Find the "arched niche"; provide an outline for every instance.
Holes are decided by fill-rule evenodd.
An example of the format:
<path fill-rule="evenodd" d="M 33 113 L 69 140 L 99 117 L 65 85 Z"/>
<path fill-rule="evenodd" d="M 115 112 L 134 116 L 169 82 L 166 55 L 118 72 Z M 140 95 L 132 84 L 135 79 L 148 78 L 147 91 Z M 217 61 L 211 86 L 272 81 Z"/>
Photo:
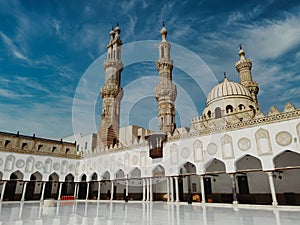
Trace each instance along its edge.
<path fill-rule="evenodd" d="M 292 167 L 300 166 L 300 154 L 289 150 L 286 150 L 273 158 L 273 160 L 275 168 Z"/>
<path fill-rule="evenodd" d="M 14 166 L 15 161 L 15 157 L 12 155 L 10 155 L 6 157 L 5 166 L 4 170 L 7 171 L 12 171 Z"/>
<path fill-rule="evenodd" d="M 223 159 L 230 159 L 234 158 L 234 156 L 232 140 L 231 136 L 227 135 L 224 135 L 221 140 L 222 146 L 222 153 Z"/>
<path fill-rule="evenodd" d="M 115 175 L 116 179 L 124 179 L 125 178 L 125 174 L 123 170 L 121 169 L 119 169 Z"/>
<path fill-rule="evenodd" d="M 130 157 L 129 153 L 126 153 L 124 157 L 124 166 L 127 170 L 129 168 L 130 162 Z"/>
<path fill-rule="evenodd" d="M 178 146 L 176 144 L 172 144 L 170 149 L 171 163 L 172 165 L 173 163 L 173 165 L 178 163 L 178 156 L 179 158 L 178 153 Z"/>
<path fill-rule="evenodd" d="M 203 160 L 203 145 L 201 141 L 197 140 L 196 140 L 193 145 L 194 159 L 195 162 L 202 162 Z"/>
<path fill-rule="evenodd" d="M 255 134 L 256 141 L 258 154 L 261 155 L 268 155 L 272 154 L 272 150 L 270 141 L 269 132 L 267 130 L 260 128 Z"/>
<path fill-rule="evenodd" d="M 65 160 L 64 160 L 61 165 L 61 174 L 66 174 L 67 172 L 68 162 Z"/>
<path fill-rule="evenodd" d="M 222 161 L 215 158 L 210 162 L 208 163 L 205 169 L 206 172 L 209 173 L 226 172 L 226 168 L 224 162 L 222 162 Z"/>
<path fill-rule="evenodd" d="M 261 161 L 257 158 L 253 156 L 246 154 L 248 155 L 243 156 L 243 157 L 236 161 L 235 166 L 236 164 L 236 171 L 251 170 L 262 170 L 262 166 Z"/>
<path fill-rule="evenodd" d="M 49 157 L 46 161 L 45 159 L 45 163 L 44 172 L 46 173 L 50 173 L 51 171 L 52 165 L 52 161 Z"/>
<path fill-rule="evenodd" d="M 164 177 L 165 175 L 165 170 L 163 166 L 159 165 L 155 167 L 152 171 L 152 176 L 155 177 Z"/>
<path fill-rule="evenodd" d="M 139 168 L 135 167 L 130 173 L 130 178 L 141 178 L 141 170 Z"/>
<path fill-rule="evenodd" d="M 196 174 L 196 167 L 193 163 L 189 162 L 187 162 L 179 169 L 179 173 L 180 175 L 189 174 Z"/>
<path fill-rule="evenodd" d="M 25 172 L 32 172 L 34 167 L 34 163 L 35 161 L 33 157 L 31 156 L 27 158 L 26 163 Z"/>

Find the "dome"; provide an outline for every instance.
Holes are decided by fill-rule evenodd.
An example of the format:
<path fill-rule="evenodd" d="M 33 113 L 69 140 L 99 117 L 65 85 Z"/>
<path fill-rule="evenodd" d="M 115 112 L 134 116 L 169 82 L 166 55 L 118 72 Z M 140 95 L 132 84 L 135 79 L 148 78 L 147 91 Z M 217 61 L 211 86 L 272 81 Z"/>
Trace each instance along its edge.
<path fill-rule="evenodd" d="M 225 77 L 222 83 L 219 84 L 212 89 L 207 96 L 206 103 L 206 105 L 210 104 L 213 101 L 219 99 L 221 99 L 228 96 L 237 96 L 235 95 L 249 97 L 252 99 L 251 95 L 248 89 L 239 83 L 230 81 Z"/>

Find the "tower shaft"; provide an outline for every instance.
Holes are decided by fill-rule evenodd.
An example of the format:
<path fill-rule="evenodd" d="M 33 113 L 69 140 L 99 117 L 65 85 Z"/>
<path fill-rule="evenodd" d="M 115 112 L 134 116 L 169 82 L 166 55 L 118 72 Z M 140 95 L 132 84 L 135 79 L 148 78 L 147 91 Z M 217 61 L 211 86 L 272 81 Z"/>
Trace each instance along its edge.
<path fill-rule="evenodd" d="M 120 102 L 123 96 L 123 90 L 120 83 L 122 68 L 123 70 L 123 65 L 121 61 L 121 48 L 122 42 L 120 38 L 120 29 L 117 25 L 116 29 L 110 32 L 110 41 L 107 47 L 107 58 L 104 63 L 105 75 L 105 83 L 100 92 L 102 99 L 102 107 L 101 120 L 100 127 L 98 131 L 98 135 L 97 146 L 101 146 L 103 147 L 117 144 L 119 140 L 119 134 L 120 112 Z"/>

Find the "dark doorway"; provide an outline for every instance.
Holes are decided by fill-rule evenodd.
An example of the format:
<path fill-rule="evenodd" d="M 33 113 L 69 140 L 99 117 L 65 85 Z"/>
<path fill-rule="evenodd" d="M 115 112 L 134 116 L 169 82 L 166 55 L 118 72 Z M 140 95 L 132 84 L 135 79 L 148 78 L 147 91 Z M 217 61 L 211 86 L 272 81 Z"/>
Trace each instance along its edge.
<path fill-rule="evenodd" d="M 241 175 L 237 176 L 237 177 L 239 192 L 240 195 L 249 195 L 249 188 L 248 184 L 247 177 L 246 175 Z"/>
<path fill-rule="evenodd" d="M 65 179 L 65 181 L 62 185 L 62 189 L 61 194 L 63 196 L 69 195 L 67 196 L 74 196 L 75 185 L 74 180 L 74 176 L 72 174 L 68 174 Z"/>
<path fill-rule="evenodd" d="M 179 197 L 179 201 L 184 201 L 183 185 L 183 181 L 181 177 L 178 179 L 178 185 Z"/>
<path fill-rule="evenodd" d="M 79 183 L 78 198 L 79 199 L 86 199 L 87 195 L 86 197 L 87 192 L 87 188 L 86 175 L 83 175 L 81 179 L 81 182 Z"/>
<path fill-rule="evenodd" d="M 117 191 L 117 186 L 114 186 L 113 199 L 114 201 L 116 199 Z"/>
<path fill-rule="evenodd" d="M 204 180 L 204 186 L 205 194 L 210 195 L 212 194 L 211 179 L 210 177 L 205 177 Z"/>
<path fill-rule="evenodd" d="M 10 177 L 10 181 L 7 182 L 4 193 L 3 200 L 6 201 L 20 201 L 22 196 L 22 192 L 16 194 L 16 190 L 17 186 L 22 186 L 22 187 L 18 187 L 19 189 L 24 187 L 23 186 L 23 182 L 18 181 L 19 178 L 18 177 L 14 172 Z"/>

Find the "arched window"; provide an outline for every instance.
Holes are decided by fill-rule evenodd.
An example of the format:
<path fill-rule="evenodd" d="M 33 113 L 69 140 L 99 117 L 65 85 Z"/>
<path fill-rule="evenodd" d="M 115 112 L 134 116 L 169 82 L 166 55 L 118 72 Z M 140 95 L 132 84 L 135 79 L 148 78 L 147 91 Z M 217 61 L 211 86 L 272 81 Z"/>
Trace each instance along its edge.
<path fill-rule="evenodd" d="M 231 105 L 227 105 L 226 108 L 226 113 L 232 113 L 233 111 L 233 107 Z"/>
<path fill-rule="evenodd" d="M 239 110 L 241 110 L 245 109 L 245 106 L 243 104 L 239 104 L 238 106 Z"/>
<path fill-rule="evenodd" d="M 211 118 L 211 111 L 208 111 L 207 116 L 208 114 L 208 118 Z"/>
<path fill-rule="evenodd" d="M 218 106 L 215 110 L 215 118 L 218 119 L 216 118 L 221 118 L 222 117 L 221 112 L 221 110 Z"/>
<path fill-rule="evenodd" d="M 249 108 L 255 113 L 256 112 L 254 107 L 251 105 L 249 105 Z"/>
<path fill-rule="evenodd" d="M 164 58 L 164 49 L 162 45 L 161 48 L 161 58 Z"/>

